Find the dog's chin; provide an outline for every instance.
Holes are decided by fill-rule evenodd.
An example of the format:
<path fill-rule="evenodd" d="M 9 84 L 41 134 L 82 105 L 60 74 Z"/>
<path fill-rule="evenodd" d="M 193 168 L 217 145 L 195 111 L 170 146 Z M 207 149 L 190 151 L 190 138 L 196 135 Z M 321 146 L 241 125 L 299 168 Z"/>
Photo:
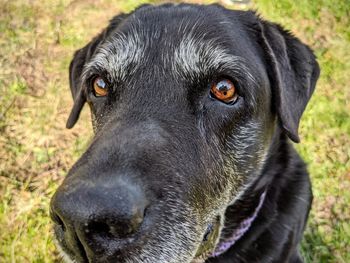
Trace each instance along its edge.
<path fill-rule="evenodd" d="M 73 259 L 72 258 L 68 253 L 66 253 L 62 247 L 57 240 L 58 239 L 54 239 L 55 244 L 59 253 L 61 257 L 63 262 L 68 263 L 77 263 L 77 261 Z M 192 261 L 186 262 L 176 262 L 179 263 L 204 263 L 208 257 L 208 255 L 203 255 L 205 254 L 198 256 L 191 260 Z M 159 262 L 162 263 L 164 262 Z"/>
<path fill-rule="evenodd" d="M 62 248 L 58 243 L 56 240 L 56 246 L 61 257 L 63 262 L 68 263 L 77 263 L 77 261 L 76 261 L 69 256 Z M 198 258 L 195 258 L 189 262 L 188 263 L 204 263 L 206 259 L 207 258 L 200 257 L 196 257 Z M 187 262 L 177 262 L 180 263 L 185 263 Z"/>
<path fill-rule="evenodd" d="M 204 263 L 206 259 L 200 258 L 196 258 L 194 259 L 189 263 Z"/>
<path fill-rule="evenodd" d="M 160 255 L 152 254 L 152 253 L 156 253 L 155 250 L 151 251 L 143 251 L 143 257 L 139 253 L 133 253 L 130 250 L 130 257 L 127 255 L 123 255 L 128 258 L 122 259 L 118 256 L 118 261 L 125 262 L 133 262 L 137 263 L 141 262 L 164 263 L 203 263 L 210 257 L 216 246 L 219 239 L 220 234 L 221 230 L 221 217 L 216 215 L 215 220 L 212 221 L 210 229 L 211 229 L 207 237 L 197 246 L 195 251 L 183 251 L 182 255 L 186 254 L 188 257 L 177 258 L 173 257 L 169 262 L 169 260 L 161 259 Z M 55 235 L 54 241 L 58 251 L 61 257 L 63 262 L 70 263 L 80 263 L 95 262 L 91 259 L 88 259 L 82 247 L 80 248 L 77 247 L 70 249 L 67 248 L 63 236 L 61 229 L 57 228 L 54 228 Z M 110 258 L 106 261 L 113 262 L 113 258 Z M 100 259 L 101 261 L 102 259 L 98 257 L 95 257 Z M 192 257 L 189 255 L 193 255 Z M 80 254 L 73 254 L 78 253 Z"/>
<path fill-rule="evenodd" d="M 204 263 L 209 257 L 211 253 L 207 252 L 195 257 L 194 259 L 189 262 L 190 263 Z"/>
<path fill-rule="evenodd" d="M 76 263 L 76 261 L 71 258 L 64 250 L 59 243 L 57 239 L 54 239 L 55 244 L 58 251 L 63 261 L 63 262 L 68 263 Z"/>
<path fill-rule="evenodd" d="M 76 261 L 71 259 L 69 255 L 68 257 L 68 253 L 67 255 L 62 249 L 59 249 L 59 253 L 61 257 L 63 262 L 68 263 L 77 263 Z M 204 263 L 206 259 L 198 258 L 196 258 L 191 261 L 187 263 L 190 263 Z M 186 263 L 187 262 L 180 262 L 182 263 Z M 178 263 L 180 263 L 179 261 Z"/>

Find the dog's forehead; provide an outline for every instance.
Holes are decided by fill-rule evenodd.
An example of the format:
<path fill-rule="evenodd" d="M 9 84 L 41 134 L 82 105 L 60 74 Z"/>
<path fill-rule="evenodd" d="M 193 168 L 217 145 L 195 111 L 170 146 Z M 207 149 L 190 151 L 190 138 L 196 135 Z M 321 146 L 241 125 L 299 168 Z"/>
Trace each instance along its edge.
<path fill-rule="evenodd" d="M 145 72 L 155 68 L 165 74 L 172 74 L 174 78 L 201 75 L 210 70 L 225 66 L 232 69 L 243 70 L 249 75 L 246 65 L 248 60 L 246 54 L 240 55 L 250 49 L 245 47 L 243 52 L 238 51 L 242 48 L 239 38 L 243 37 L 241 26 L 237 21 L 234 30 L 230 21 L 222 14 L 217 11 L 202 7 L 207 13 L 198 13 L 198 9 L 178 7 L 173 9 L 156 8 L 149 10 L 137 11 L 131 15 L 117 28 L 111 32 L 99 47 L 95 55 L 85 68 L 86 72 L 92 67 L 97 67 L 108 72 L 112 79 L 118 79 L 125 80 L 141 68 Z"/>

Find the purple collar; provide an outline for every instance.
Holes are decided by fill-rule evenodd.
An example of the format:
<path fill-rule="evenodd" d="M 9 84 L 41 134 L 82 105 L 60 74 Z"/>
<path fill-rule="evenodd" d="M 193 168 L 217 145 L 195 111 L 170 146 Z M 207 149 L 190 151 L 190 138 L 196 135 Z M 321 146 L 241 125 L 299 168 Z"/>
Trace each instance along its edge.
<path fill-rule="evenodd" d="M 238 241 L 249 229 L 256 218 L 262 206 L 266 196 L 266 191 L 264 191 L 261 195 L 259 200 L 259 204 L 258 205 L 251 216 L 247 218 L 240 222 L 237 228 L 235 229 L 230 237 L 223 241 L 218 244 L 215 249 L 210 256 L 211 257 L 216 257 L 224 253 Z"/>

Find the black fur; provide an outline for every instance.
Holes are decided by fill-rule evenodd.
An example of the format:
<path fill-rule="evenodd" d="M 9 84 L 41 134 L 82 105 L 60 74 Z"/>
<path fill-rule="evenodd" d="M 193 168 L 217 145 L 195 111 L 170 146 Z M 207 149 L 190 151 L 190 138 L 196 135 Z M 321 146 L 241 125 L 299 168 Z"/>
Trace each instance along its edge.
<path fill-rule="evenodd" d="M 241 262 L 303 262 L 298 249 L 311 205 L 312 197 L 311 185 L 305 165 L 289 141 L 299 142 L 298 129 L 301 116 L 313 92 L 319 73 L 319 67 L 311 50 L 279 25 L 265 21 L 252 12 L 232 11 L 217 5 L 206 6 L 179 4 L 178 5 L 142 6 L 131 14 L 115 16 L 107 28 L 87 45 L 76 52 L 70 66 L 70 82 L 74 105 L 67 123 L 68 128 L 73 127 L 85 102 L 89 103 L 94 121 L 95 137 L 87 150 L 74 166 L 52 199 L 51 214 L 56 224 L 55 229 L 56 236 L 64 251 L 77 262 L 167 262 L 188 263 L 197 258 L 204 258 L 208 263 Z M 143 53 L 125 66 L 124 77 L 114 75 L 103 67 L 103 61 L 108 61 L 119 52 L 132 52 L 128 49 L 122 51 L 112 45 L 122 36 L 136 40 Z M 208 257 L 217 240 L 225 240 L 240 222 L 252 214 L 263 191 L 267 193 L 262 207 L 248 231 L 225 253 L 217 257 Z M 184 70 L 185 65 L 176 64 L 175 51 L 188 36 L 198 45 L 204 42 L 208 50 L 198 50 L 200 64 L 189 64 L 204 70 L 199 72 Z M 221 78 L 228 78 L 233 81 L 240 97 L 234 105 L 226 105 L 210 96 L 210 84 Z M 224 50 L 229 56 L 242 58 L 242 65 L 238 64 L 236 68 L 224 63 L 214 65 L 208 56 L 217 49 Z M 91 82 L 96 75 L 105 78 L 110 87 L 108 97 L 96 98 L 92 91 Z M 101 62 L 95 58 L 106 51 L 111 53 Z M 219 221 L 224 224 L 221 232 Z M 108 42 L 113 48 L 108 49 Z"/>

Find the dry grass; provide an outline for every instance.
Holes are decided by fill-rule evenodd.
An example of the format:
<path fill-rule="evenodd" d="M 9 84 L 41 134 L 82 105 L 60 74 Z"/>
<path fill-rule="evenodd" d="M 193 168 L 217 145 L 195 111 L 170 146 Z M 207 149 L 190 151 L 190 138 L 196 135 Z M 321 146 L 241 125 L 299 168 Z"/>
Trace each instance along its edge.
<path fill-rule="evenodd" d="M 86 146 L 91 136 L 89 114 L 85 108 L 79 124 L 72 130 L 64 130 L 65 122 L 72 103 L 68 85 L 68 65 L 74 51 L 83 45 L 103 28 L 114 14 L 124 11 L 128 11 L 142 1 L 82 0 L 63 0 L 59 1 L 47 0 L 0 0 L 0 262 L 60 262 L 59 258 L 53 244 L 48 208 L 50 198 L 69 168 Z M 340 4 L 336 7 L 326 1 L 309 2 L 304 0 L 297 4 L 292 1 L 262 1 L 252 6 L 262 12 L 265 17 L 281 22 L 316 49 L 323 71 L 316 93 L 311 102 L 303 119 L 301 130 L 303 141 L 298 149 L 310 165 L 314 185 L 315 201 L 311 219 L 303 245 L 304 254 L 308 262 L 350 262 L 350 213 L 348 204 L 350 200 L 350 141 L 350 91 L 348 87 L 350 80 L 350 39 L 349 8 Z"/>

